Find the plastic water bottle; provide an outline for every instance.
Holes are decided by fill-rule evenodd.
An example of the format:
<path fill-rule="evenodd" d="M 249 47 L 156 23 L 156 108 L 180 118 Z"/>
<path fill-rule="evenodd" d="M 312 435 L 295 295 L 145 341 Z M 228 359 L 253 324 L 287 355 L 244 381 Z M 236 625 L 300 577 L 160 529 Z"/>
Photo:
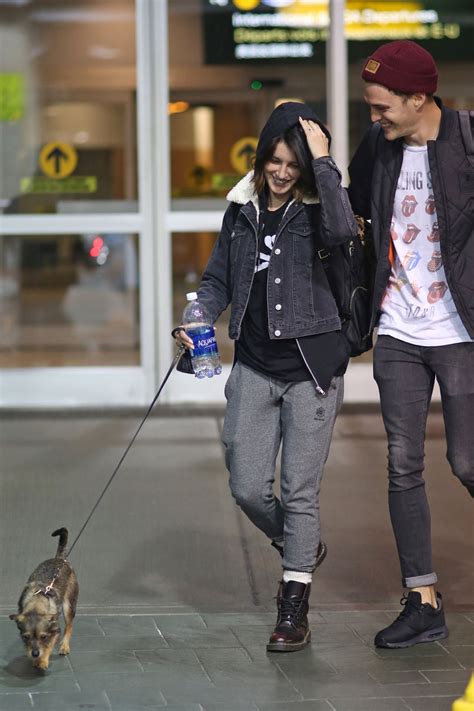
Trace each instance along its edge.
<path fill-rule="evenodd" d="M 221 373 L 222 369 L 215 334 L 214 327 L 211 325 L 209 316 L 204 306 L 199 303 L 196 292 L 191 292 L 185 295 L 189 303 L 184 309 L 182 322 L 187 334 L 193 340 L 194 348 L 191 352 L 191 360 L 195 375 L 199 379 L 206 377 L 212 377 Z"/>

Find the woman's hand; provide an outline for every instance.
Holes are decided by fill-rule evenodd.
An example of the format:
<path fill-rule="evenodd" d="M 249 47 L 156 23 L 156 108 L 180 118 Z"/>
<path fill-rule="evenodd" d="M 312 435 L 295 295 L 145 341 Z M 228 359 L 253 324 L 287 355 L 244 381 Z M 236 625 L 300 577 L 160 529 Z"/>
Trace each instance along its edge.
<path fill-rule="evenodd" d="M 188 349 L 193 349 L 193 341 L 186 333 L 184 326 L 181 326 L 173 329 L 172 334 L 173 337 L 179 345 L 181 345 Z"/>
<path fill-rule="evenodd" d="M 299 116 L 299 122 L 305 133 L 309 149 L 314 159 L 324 157 L 329 155 L 329 143 L 327 137 L 318 124 L 313 121 L 300 118 Z"/>

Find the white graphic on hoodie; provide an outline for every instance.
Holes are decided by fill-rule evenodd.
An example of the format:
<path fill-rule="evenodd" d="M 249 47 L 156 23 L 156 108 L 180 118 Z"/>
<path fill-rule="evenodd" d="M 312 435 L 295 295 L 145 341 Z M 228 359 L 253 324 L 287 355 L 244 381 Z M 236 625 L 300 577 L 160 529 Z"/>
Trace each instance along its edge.
<path fill-rule="evenodd" d="M 255 269 L 255 272 L 258 272 L 268 268 L 271 254 L 276 237 L 276 233 L 272 235 L 268 235 L 264 237 L 264 245 L 268 248 L 268 252 L 259 252 Z"/>

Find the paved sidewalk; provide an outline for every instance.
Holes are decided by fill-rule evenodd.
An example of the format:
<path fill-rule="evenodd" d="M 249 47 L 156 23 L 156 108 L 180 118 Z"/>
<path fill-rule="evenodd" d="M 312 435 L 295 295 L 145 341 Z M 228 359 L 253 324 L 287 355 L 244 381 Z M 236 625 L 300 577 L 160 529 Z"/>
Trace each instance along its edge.
<path fill-rule="evenodd" d="M 82 709 L 125 711 L 165 708 L 175 711 L 293 710 L 306 711 L 448 711 L 455 696 L 461 696 L 469 677 L 467 669 L 474 661 L 474 618 L 460 614 L 450 615 L 451 636 L 448 643 L 421 646 L 402 652 L 374 650 L 371 643 L 374 632 L 393 615 L 383 611 L 351 612 L 313 612 L 311 618 L 314 644 L 306 650 L 294 655 L 266 655 L 264 646 L 271 629 L 273 612 L 205 614 L 78 615 L 72 651 L 68 658 L 54 657 L 50 672 L 36 673 L 24 657 L 11 622 L 1 621 L 1 677 L 0 709 L 4 711 L 23 711 L 32 707 L 44 711 Z"/>
<path fill-rule="evenodd" d="M 51 530 L 66 524 L 75 538 L 140 421 L 140 416 L 20 416 L 1 419 L 0 512 L 1 571 L 0 586 L 0 711 L 55 710 L 139 711 L 164 708 L 177 711 L 450 711 L 453 700 L 463 694 L 474 663 L 474 528 L 471 502 L 446 468 L 440 415 L 431 416 L 427 449 L 428 490 L 432 507 L 435 557 L 451 633 L 446 641 L 398 651 L 375 650 L 372 636 L 399 612 L 399 574 L 386 507 L 384 435 L 378 414 L 343 414 L 339 419 L 323 486 L 322 517 L 329 553 L 314 582 L 311 603 L 312 645 L 301 653 L 269 655 L 264 648 L 275 618 L 273 599 L 280 573 L 278 555 L 241 514 L 230 498 L 219 439 L 221 414 L 159 413 L 148 422 L 71 556 L 81 587 L 78 612 L 69 657 L 54 656 L 48 673 L 35 672 L 25 657 L 14 625 L 8 618 L 30 571 L 55 550 Z"/>

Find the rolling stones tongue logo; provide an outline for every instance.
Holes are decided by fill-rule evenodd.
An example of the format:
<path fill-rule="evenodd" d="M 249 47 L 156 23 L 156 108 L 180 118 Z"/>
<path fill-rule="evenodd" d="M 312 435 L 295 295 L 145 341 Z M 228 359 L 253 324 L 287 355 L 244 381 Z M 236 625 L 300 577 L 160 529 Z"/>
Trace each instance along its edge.
<path fill-rule="evenodd" d="M 420 230 L 416 225 L 412 224 L 408 224 L 405 232 L 402 238 L 405 243 L 409 244 L 415 240 L 418 235 L 420 231 Z"/>
<path fill-rule="evenodd" d="M 441 253 L 440 251 L 434 251 L 431 258 L 428 262 L 428 263 L 427 267 L 430 272 L 434 272 L 441 268 L 442 264 L 442 260 Z"/>
<path fill-rule="evenodd" d="M 437 222 L 436 221 L 433 225 L 432 231 L 431 232 L 428 236 L 428 240 L 431 242 L 439 242 L 440 240 L 439 231 L 439 227 Z"/>
<path fill-rule="evenodd" d="M 447 290 L 447 286 L 445 282 L 441 281 L 436 281 L 438 282 L 434 282 L 429 286 L 427 299 L 428 303 L 433 304 L 442 299 Z"/>
<path fill-rule="evenodd" d="M 436 209 L 434 195 L 428 195 L 430 196 L 426 199 L 425 206 L 425 212 L 428 214 L 432 215 L 435 213 Z"/>
<path fill-rule="evenodd" d="M 391 238 L 394 242 L 395 241 L 398 239 L 398 235 L 394 228 L 394 224 L 392 221 L 390 229 Z"/>
<path fill-rule="evenodd" d="M 406 217 L 412 216 L 415 211 L 417 204 L 418 204 L 414 195 L 408 195 L 403 199 L 402 206 L 402 214 Z"/>

